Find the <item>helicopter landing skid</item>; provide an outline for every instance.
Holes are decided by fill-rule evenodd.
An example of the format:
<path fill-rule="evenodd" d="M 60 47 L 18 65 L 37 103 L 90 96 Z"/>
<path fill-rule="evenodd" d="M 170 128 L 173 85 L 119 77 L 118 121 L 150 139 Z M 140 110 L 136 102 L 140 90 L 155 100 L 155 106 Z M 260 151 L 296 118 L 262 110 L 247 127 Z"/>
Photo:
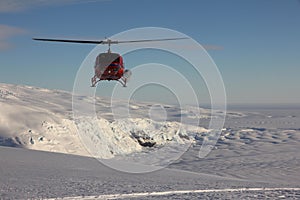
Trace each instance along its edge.
<path fill-rule="evenodd" d="M 98 81 L 96 76 L 91 79 L 92 84 L 91 87 L 96 87 L 96 84 L 102 80 L 98 79 Z M 122 80 L 118 79 L 117 81 L 124 87 L 127 87 L 126 82 L 127 84 L 127 79 L 125 78 L 120 79 Z"/>
<path fill-rule="evenodd" d="M 118 79 L 117 81 L 122 84 L 123 87 L 127 87 L 126 84 L 126 78 L 125 80 L 121 79 L 123 80 Z"/>
<path fill-rule="evenodd" d="M 94 76 L 91 80 L 92 84 L 91 87 L 95 87 L 96 85 L 100 80 L 101 79 L 97 80 L 97 76 Z"/>

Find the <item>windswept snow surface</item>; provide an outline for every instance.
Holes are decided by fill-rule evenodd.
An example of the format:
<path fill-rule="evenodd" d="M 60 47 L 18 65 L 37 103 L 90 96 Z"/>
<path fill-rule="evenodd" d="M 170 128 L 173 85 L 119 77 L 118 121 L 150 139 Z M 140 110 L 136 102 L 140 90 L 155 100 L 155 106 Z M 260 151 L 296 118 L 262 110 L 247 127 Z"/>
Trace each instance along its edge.
<path fill-rule="evenodd" d="M 83 147 L 77 135 L 77 132 L 72 119 L 70 94 L 62 91 L 55 91 L 27 86 L 19 86 L 15 85 L 1 84 L 0 87 L 0 136 L 1 140 L 0 143 L 5 146 L 17 146 L 31 149 L 56 152 L 67 153 L 82 155 L 88 155 L 88 153 Z"/>

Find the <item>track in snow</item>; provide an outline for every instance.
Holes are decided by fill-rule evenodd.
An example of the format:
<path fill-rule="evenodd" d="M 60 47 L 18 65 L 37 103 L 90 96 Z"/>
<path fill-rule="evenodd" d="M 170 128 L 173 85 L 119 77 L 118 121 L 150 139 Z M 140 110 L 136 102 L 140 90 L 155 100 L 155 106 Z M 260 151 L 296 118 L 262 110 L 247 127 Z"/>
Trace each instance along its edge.
<path fill-rule="evenodd" d="M 60 198 L 65 200 L 72 199 L 90 200 L 91 199 L 95 200 L 98 199 L 117 199 L 132 198 L 136 198 L 160 196 L 177 195 L 187 194 L 198 193 L 216 193 L 243 192 L 261 192 L 274 191 L 272 192 L 281 191 L 287 191 L 291 192 L 300 191 L 300 188 L 227 188 L 223 189 L 212 189 L 192 190 L 175 190 L 171 191 L 155 192 L 135 193 L 114 194 L 110 194 L 95 196 L 86 196 L 68 197 Z M 277 196 L 280 198 L 285 198 L 285 196 Z M 51 200 L 57 199 L 59 198 L 53 198 L 47 200 Z"/>

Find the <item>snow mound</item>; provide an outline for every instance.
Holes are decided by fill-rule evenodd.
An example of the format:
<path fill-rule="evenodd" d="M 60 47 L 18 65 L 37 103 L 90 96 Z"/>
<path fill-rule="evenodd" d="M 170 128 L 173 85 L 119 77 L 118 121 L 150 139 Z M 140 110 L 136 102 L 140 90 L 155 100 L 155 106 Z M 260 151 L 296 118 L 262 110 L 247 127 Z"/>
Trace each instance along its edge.
<path fill-rule="evenodd" d="M 157 147 L 172 144 L 184 144 L 193 142 L 194 140 L 190 135 L 196 131 L 202 132 L 207 130 L 199 127 L 185 126 L 177 122 L 156 122 L 150 119 L 142 119 L 138 118 L 134 119 L 121 119 L 110 122 L 102 118 L 99 119 L 95 118 L 89 118 L 88 117 L 77 119 L 76 124 L 82 141 L 93 156 L 100 158 L 111 158 L 117 155 L 124 155 L 137 152 L 141 152 L 144 148 Z"/>
<path fill-rule="evenodd" d="M 203 132 L 208 132 L 205 128 L 189 125 L 185 125 L 179 122 L 172 121 L 160 122 L 152 120 L 148 118 L 140 117 L 149 111 L 149 104 L 135 103 L 131 106 L 136 115 L 131 118 L 112 120 L 111 113 L 110 101 L 105 98 L 81 96 L 80 101 L 86 106 L 93 106 L 96 101 L 98 115 L 96 119 L 84 117 L 74 120 L 72 108 L 72 94 L 64 91 L 51 90 L 35 87 L 18 85 L 0 84 L 0 145 L 26 148 L 30 149 L 88 156 L 92 155 L 101 158 L 110 158 L 120 155 L 127 155 L 133 153 L 146 151 L 150 149 L 161 148 L 161 146 L 186 144 L 193 142 L 194 138 L 190 136 Z M 180 110 L 175 106 L 173 107 L 169 106 L 169 110 L 176 116 Z"/>

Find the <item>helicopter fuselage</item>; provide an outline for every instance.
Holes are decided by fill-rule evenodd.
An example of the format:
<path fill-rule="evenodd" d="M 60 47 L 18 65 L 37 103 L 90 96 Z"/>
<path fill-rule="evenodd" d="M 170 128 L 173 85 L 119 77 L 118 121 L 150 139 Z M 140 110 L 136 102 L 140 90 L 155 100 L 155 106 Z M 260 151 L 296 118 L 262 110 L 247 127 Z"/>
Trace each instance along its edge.
<path fill-rule="evenodd" d="M 116 53 L 107 52 L 109 53 L 100 53 L 97 57 L 95 63 L 94 70 L 95 68 L 95 75 L 92 79 L 92 86 L 95 86 L 96 83 L 103 80 L 115 80 L 121 82 L 123 86 L 126 86 L 126 81 L 125 77 L 123 77 L 125 69 L 124 68 L 123 57 Z"/>

